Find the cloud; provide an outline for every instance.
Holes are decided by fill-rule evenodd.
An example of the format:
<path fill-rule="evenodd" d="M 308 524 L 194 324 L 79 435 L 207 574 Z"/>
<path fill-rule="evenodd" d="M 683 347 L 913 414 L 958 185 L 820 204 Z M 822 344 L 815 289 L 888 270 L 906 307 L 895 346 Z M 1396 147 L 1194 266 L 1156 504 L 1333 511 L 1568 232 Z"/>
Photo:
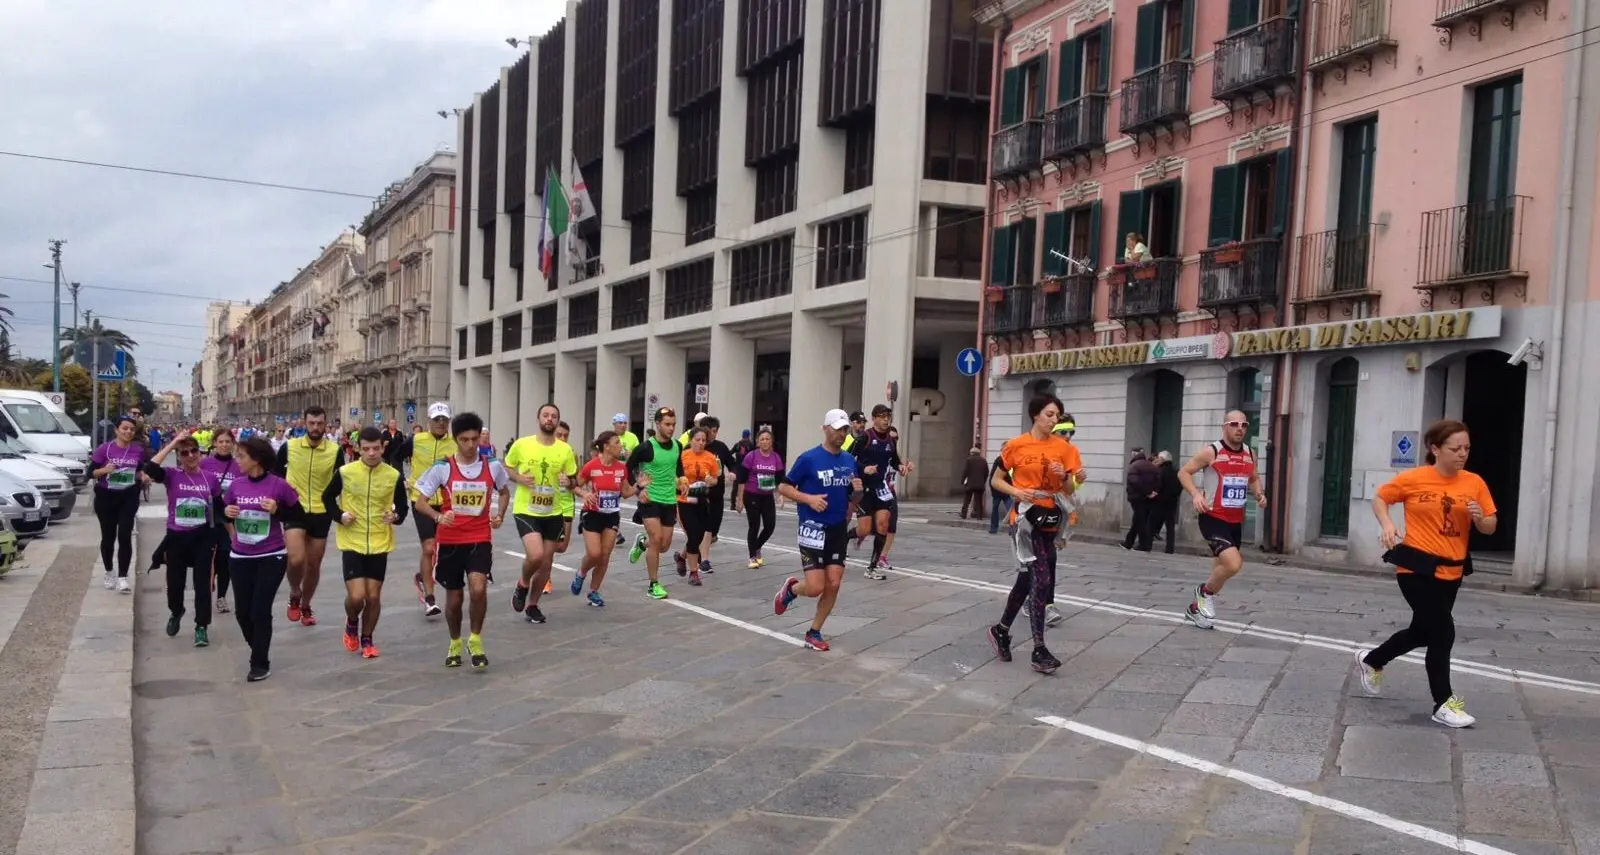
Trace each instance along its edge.
<path fill-rule="evenodd" d="M 465 105 L 519 55 L 503 39 L 546 32 L 567 10 L 562 0 L 281 0 L 270 3 L 161 0 L 145 4 L 97 0 L 9 0 L 0 6 L 0 79 L 6 80 L 7 109 L 0 113 L 0 150 L 224 176 L 376 195 L 442 146 L 455 146 L 455 124 L 435 111 Z M 65 277 L 85 284 L 80 304 L 136 338 L 142 374 L 154 368 L 156 385 L 188 390 L 189 367 L 200 354 L 206 301 L 213 299 L 259 299 L 306 264 L 347 225 L 359 222 L 371 205 L 365 200 L 0 157 L 0 276 L 49 279 L 47 239 L 63 237 Z M 27 355 L 48 356 L 52 310 L 49 284 L 0 280 L 16 315 L 14 340 Z"/>

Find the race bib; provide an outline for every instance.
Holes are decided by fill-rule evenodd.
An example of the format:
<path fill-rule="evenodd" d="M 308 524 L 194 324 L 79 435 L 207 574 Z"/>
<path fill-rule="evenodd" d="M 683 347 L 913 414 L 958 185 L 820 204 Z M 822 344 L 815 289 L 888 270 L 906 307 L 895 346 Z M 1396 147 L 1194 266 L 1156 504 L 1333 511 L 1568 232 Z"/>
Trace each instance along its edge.
<path fill-rule="evenodd" d="M 181 497 L 176 500 L 174 507 L 174 514 L 173 518 L 176 525 L 186 528 L 191 528 L 206 525 L 209 520 L 206 500 L 193 497 Z"/>
<path fill-rule="evenodd" d="M 1237 509 L 1245 506 L 1249 477 L 1240 475 L 1227 475 L 1222 477 L 1221 486 L 1221 507 L 1226 508 Z"/>
<path fill-rule="evenodd" d="M 704 496 L 708 491 L 708 486 L 706 482 L 702 481 L 695 481 L 690 484 L 688 488 L 689 495 L 696 496 Z"/>
<path fill-rule="evenodd" d="M 220 483 L 221 490 L 225 494 L 233 479 L 232 475 L 228 475 L 223 477 Z"/>
<path fill-rule="evenodd" d="M 825 531 L 820 525 L 810 522 L 801 522 L 798 529 L 798 543 L 801 548 L 805 549 L 822 550 L 825 546 Z"/>
<path fill-rule="evenodd" d="M 620 511 L 620 507 L 621 493 L 617 491 L 599 491 L 597 495 L 597 503 L 599 512 L 606 513 L 616 513 Z"/>
<path fill-rule="evenodd" d="M 894 492 L 887 482 L 877 489 L 876 495 L 879 500 L 887 502 L 894 500 Z"/>
<path fill-rule="evenodd" d="M 761 473 L 757 475 L 757 488 L 763 491 L 770 492 L 775 491 L 777 484 L 777 480 L 776 475 L 769 473 Z"/>
<path fill-rule="evenodd" d="M 553 487 L 545 485 L 537 485 L 531 489 L 531 497 L 530 501 L 533 511 L 537 514 L 547 515 L 553 511 L 555 492 Z"/>
<path fill-rule="evenodd" d="M 270 532 L 271 520 L 271 515 L 265 511 L 257 509 L 241 509 L 239 515 L 234 521 L 235 532 L 238 542 L 242 544 L 258 544 L 266 540 Z"/>
<path fill-rule="evenodd" d="M 451 508 L 457 515 L 475 517 L 483 514 L 487 506 L 488 490 L 482 481 L 455 481 L 450 483 Z"/>
<path fill-rule="evenodd" d="M 131 488 L 136 480 L 137 470 L 133 468 L 119 468 L 108 474 L 106 480 L 109 488 L 118 490 Z"/>

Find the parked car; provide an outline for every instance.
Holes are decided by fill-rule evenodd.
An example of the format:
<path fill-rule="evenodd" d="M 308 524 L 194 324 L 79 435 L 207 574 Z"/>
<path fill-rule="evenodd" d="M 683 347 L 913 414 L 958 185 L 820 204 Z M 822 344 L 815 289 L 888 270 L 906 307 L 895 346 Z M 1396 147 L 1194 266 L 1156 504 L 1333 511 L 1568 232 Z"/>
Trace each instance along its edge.
<path fill-rule="evenodd" d="M 76 458 L 30 452 L 23 448 L 19 448 L 15 443 L 0 438 L 0 450 L 5 450 L 22 455 L 26 459 L 55 469 L 67 477 L 75 490 L 80 490 L 89 483 L 90 464 Z"/>
<path fill-rule="evenodd" d="M 22 451 L 33 453 L 69 457 L 87 463 L 91 452 L 87 436 L 57 407 L 43 393 L 18 390 L 0 390 L 0 436 L 10 441 Z"/>
<path fill-rule="evenodd" d="M 7 446 L 0 448 L 0 470 L 30 484 L 42 494 L 44 508 L 49 511 L 50 521 L 57 522 L 67 519 L 71 514 L 76 502 L 76 495 L 67 477 L 58 470 L 30 460 Z"/>
<path fill-rule="evenodd" d="M 50 515 L 44 495 L 31 484 L 0 469 L 0 517 L 17 536 L 24 538 L 36 537 L 44 533 L 50 521 Z"/>

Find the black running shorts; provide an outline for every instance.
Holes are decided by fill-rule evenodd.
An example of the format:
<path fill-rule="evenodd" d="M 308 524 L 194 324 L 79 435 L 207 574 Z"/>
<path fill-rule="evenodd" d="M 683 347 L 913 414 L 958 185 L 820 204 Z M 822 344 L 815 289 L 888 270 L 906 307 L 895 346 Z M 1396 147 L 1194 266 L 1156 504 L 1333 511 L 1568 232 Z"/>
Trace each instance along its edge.
<path fill-rule="evenodd" d="M 515 514 L 514 518 L 519 538 L 525 538 L 530 535 L 537 534 L 547 543 L 556 543 L 562 541 L 566 520 L 560 516 L 536 516 L 525 514 Z"/>
<path fill-rule="evenodd" d="M 803 570 L 808 571 L 844 566 L 848 545 L 852 536 L 851 525 L 847 522 L 821 527 L 817 527 L 804 523 L 800 525 L 798 535 L 799 550 Z"/>
<path fill-rule="evenodd" d="M 297 529 L 304 530 L 308 538 L 312 539 L 325 540 L 328 536 L 335 518 L 335 513 L 330 511 L 319 513 L 305 512 L 284 520 L 283 527 L 287 530 Z"/>
<path fill-rule="evenodd" d="M 486 542 L 470 544 L 439 544 L 436 549 L 434 572 L 435 583 L 448 591 L 462 590 L 466 584 L 466 579 L 469 574 L 487 575 L 492 567 L 493 545 Z"/>
<path fill-rule="evenodd" d="M 347 582 L 360 579 L 373 580 L 383 583 L 386 578 L 388 553 L 382 553 L 367 555 L 344 550 L 341 554 L 343 578 Z"/>
<path fill-rule="evenodd" d="M 1199 514 L 1198 524 L 1201 535 L 1207 542 L 1214 556 L 1219 556 L 1227 550 L 1241 548 L 1243 539 L 1242 523 L 1230 523 L 1209 514 Z"/>
<path fill-rule="evenodd" d="M 580 520 L 580 529 L 584 532 L 602 533 L 607 530 L 615 532 L 620 530 L 620 512 L 603 513 L 595 511 L 583 511 Z"/>

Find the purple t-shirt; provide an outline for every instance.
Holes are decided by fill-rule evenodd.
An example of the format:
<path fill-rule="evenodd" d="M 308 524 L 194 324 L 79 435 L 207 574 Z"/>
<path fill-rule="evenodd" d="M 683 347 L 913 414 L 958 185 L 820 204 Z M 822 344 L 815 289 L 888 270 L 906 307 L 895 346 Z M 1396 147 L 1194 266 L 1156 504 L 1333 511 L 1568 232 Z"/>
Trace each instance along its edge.
<path fill-rule="evenodd" d="M 162 474 L 166 490 L 168 515 L 167 528 L 169 532 L 182 533 L 209 528 L 213 522 L 213 506 L 216 499 L 223 494 L 216 475 L 201 469 L 193 474 L 177 468 L 164 470 Z"/>
<path fill-rule="evenodd" d="M 265 499 L 276 499 L 279 514 L 289 507 L 300 504 L 297 493 L 285 480 L 271 473 L 266 473 L 258 480 L 245 477 L 235 478 L 224 495 L 224 506 L 239 506 L 241 515 L 232 520 L 234 528 L 232 551 L 239 556 L 259 556 L 281 552 L 286 550 L 282 524 L 275 515 L 269 514 L 260 507 Z"/>
<path fill-rule="evenodd" d="M 209 454 L 202 458 L 200 468 L 216 477 L 222 490 L 226 491 L 234 478 L 242 477 L 237 461 L 231 456 L 224 458 Z"/>
<path fill-rule="evenodd" d="M 768 494 L 774 493 L 785 468 L 781 456 L 775 452 L 764 452 L 759 449 L 754 449 L 745 455 L 742 465 L 747 473 L 745 488 L 747 493 Z"/>
<path fill-rule="evenodd" d="M 117 468 L 108 475 L 97 479 L 97 485 L 102 489 L 118 491 L 131 489 L 136 486 L 139 467 L 145 462 L 147 449 L 143 444 L 136 442 L 122 448 L 113 440 L 99 446 L 92 454 L 92 469 L 98 469 L 113 463 Z"/>

